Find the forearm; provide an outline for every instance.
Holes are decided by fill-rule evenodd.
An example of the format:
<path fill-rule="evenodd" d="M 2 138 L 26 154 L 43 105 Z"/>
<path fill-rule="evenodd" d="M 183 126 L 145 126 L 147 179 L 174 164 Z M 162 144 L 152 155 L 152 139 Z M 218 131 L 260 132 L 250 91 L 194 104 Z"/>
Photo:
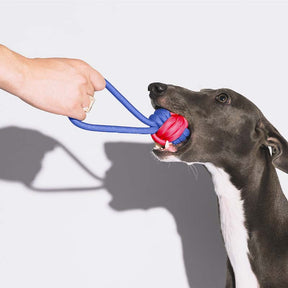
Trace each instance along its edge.
<path fill-rule="evenodd" d="M 12 51 L 3 45 L 0 44 L 0 88 L 9 92 L 16 95 L 18 94 L 21 88 L 21 84 L 24 82 L 27 59 L 23 56 Z"/>

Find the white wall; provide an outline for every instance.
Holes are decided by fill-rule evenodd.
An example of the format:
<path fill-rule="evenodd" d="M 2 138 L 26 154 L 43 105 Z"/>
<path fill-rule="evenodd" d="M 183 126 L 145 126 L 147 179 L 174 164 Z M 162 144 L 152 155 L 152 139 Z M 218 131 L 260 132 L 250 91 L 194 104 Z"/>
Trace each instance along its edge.
<path fill-rule="evenodd" d="M 187 233 L 193 238 L 199 231 L 192 230 L 203 226 L 202 233 L 207 233 L 202 219 L 191 219 L 191 227 L 180 221 L 189 219 L 180 213 L 182 205 L 174 210 L 165 201 L 165 190 L 162 196 L 163 203 L 150 203 L 151 192 L 146 200 L 151 204 L 137 207 L 135 198 L 130 208 L 115 209 L 108 203 L 113 199 L 107 188 L 88 191 L 60 192 L 45 192 L 33 191 L 25 185 L 37 174 L 33 185 L 43 188 L 101 186 L 102 182 L 93 178 L 78 165 L 60 146 L 64 145 L 68 149 L 99 177 L 105 178 L 115 163 L 107 156 L 104 143 L 115 143 L 125 141 L 140 146 L 136 143 L 151 143 L 149 136 L 103 134 L 81 131 L 75 127 L 65 118 L 36 110 L 7 93 L 0 91 L 1 98 L 0 113 L 0 156 L 2 154 L 0 180 L 0 286 L 4 288 L 33 287 L 123 287 L 128 288 L 155 287 L 189 287 L 182 254 L 190 251 L 196 243 L 185 244 L 186 248 L 182 249 L 181 236 Z M 270 121 L 288 138 L 286 123 L 288 49 L 287 34 L 288 20 L 287 15 L 288 7 L 280 1 L 160 1 L 43 1 L 28 1 L 0 0 L 0 42 L 29 57 L 48 57 L 52 56 L 81 58 L 96 68 L 108 79 L 147 116 L 153 112 L 148 98 L 147 87 L 150 82 L 159 81 L 175 84 L 192 89 L 229 87 L 245 95 L 258 105 Z M 219 249 L 218 269 L 215 261 L 201 261 L 204 251 L 211 243 L 204 239 L 199 255 L 190 253 L 192 263 L 189 268 L 197 270 L 197 260 L 206 270 L 189 277 L 191 287 L 203 287 L 203 283 L 213 282 L 215 287 L 223 287 L 224 276 L 224 253 L 219 234 L 213 232 Z M 87 120 L 94 122 L 134 125 L 139 125 L 106 91 L 96 94 L 96 104 Z M 191 172 L 191 191 L 197 193 L 193 187 L 198 183 Z M 211 201 L 211 214 L 216 203 L 214 196 L 207 196 Z M 137 195 L 137 186 L 126 199 Z M 206 213 L 198 210 L 192 218 Z M 120 155 L 132 163 L 128 151 L 126 156 Z M 141 178 L 154 179 L 154 175 L 145 175 Z M 223 272 L 212 275 L 215 268 Z M 288 176 L 281 174 L 281 178 L 284 182 Z M 113 174 L 122 176 L 121 169 Z M 128 176 L 122 182 L 134 180 Z M 56 148 L 48 153 L 49 145 Z M 18 128 L 3 129 L 12 125 Z M 118 143 L 121 151 L 125 145 Z M 128 169 L 127 165 L 122 161 L 124 169 Z M 121 192 L 127 192 L 124 185 Z M 195 203 L 190 204 L 197 211 Z M 177 231 L 181 225 L 180 237 Z M 205 172 L 199 168 L 204 178 Z"/>

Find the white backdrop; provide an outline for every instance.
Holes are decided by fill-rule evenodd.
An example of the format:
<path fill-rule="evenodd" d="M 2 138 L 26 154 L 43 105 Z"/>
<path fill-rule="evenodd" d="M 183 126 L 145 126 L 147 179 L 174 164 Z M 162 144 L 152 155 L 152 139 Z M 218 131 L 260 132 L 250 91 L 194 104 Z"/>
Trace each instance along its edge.
<path fill-rule="evenodd" d="M 62 144 L 99 177 L 104 177 L 113 164 L 105 152 L 105 143 L 124 141 L 142 143 L 151 143 L 149 136 L 102 134 L 82 131 L 71 125 L 67 119 L 34 109 L 7 93 L 1 91 L 0 118 L 0 153 L 8 162 L 1 160 L 0 189 L 0 286 L 4 288 L 27 287 L 70 287 L 123 287 L 128 288 L 189 287 L 182 255 L 183 251 L 174 218 L 168 209 L 159 206 L 118 211 L 108 204 L 113 198 L 106 188 L 88 191 L 60 192 L 42 192 L 30 190 L 29 184 L 43 188 L 101 186 L 102 182 L 92 177 L 75 162 L 61 147 Z M 284 1 L 101 1 L 28 1 L 0 0 L 0 42 L 18 52 L 30 57 L 48 57 L 52 56 L 81 58 L 97 69 L 119 89 L 137 107 L 147 116 L 153 112 L 148 97 L 147 87 L 149 83 L 157 81 L 179 85 L 192 89 L 229 87 L 241 93 L 256 103 L 267 117 L 287 139 L 288 131 L 286 126 L 288 49 L 287 34 L 288 20 L 287 16 L 288 8 Z M 96 96 L 96 104 L 87 120 L 94 122 L 133 125 L 140 125 L 107 92 L 99 92 Z M 29 142 L 27 153 L 17 148 L 27 145 L 25 141 Z M 190 279 L 190 287 L 200 287 Z M 281 181 L 287 181 L 288 176 L 281 174 Z M 212 287 L 223 287 L 223 281 Z M 50 143 L 55 149 L 48 152 Z"/>

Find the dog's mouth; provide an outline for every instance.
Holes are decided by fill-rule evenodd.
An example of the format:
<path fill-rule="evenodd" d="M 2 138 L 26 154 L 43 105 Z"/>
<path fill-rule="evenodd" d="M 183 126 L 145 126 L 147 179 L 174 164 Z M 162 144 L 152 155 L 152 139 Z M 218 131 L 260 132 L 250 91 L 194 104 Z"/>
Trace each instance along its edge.
<path fill-rule="evenodd" d="M 188 147 L 192 140 L 192 127 L 191 123 L 188 122 L 188 128 L 190 132 L 189 136 L 183 141 L 177 144 L 173 144 L 173 142 L 165 141 L 165 144 L 162 145 L 155 141 L 155 139 L 153 139 L 155 143 L 155 145 L 153 148 L 153 152 L 158 156 L 162 156 L 174 154 L 180 154 Z M 154 105 L 153 105 L 156 110 L 162 108 L 163 108 L 171 112 L 182 116 L 185 117 L 185 116 L 179 113 L 173 112 L 172 110 L 162 107 Z"/>
<path fill-rule="evenodd" d="M 158 150 L 156 151 L 164 152 L 175 153 L 180 151 L 186 146 L 190 139 L 190 135 L 186 140 L 178 144 L 173 144 L 172 142 L 166 141 L 165 145 L 163 146 L 160 144 L 156 142 L 155 141 L 155 146 L 153 147 L 153 151 Z"/>

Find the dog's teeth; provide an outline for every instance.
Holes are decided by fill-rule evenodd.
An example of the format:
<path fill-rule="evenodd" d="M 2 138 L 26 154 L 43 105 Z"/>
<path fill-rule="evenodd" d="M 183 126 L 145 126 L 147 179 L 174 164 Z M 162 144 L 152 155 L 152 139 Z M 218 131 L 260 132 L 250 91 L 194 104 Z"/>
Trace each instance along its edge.
<path fill-rule="evenodd" d="M 167 140 L 165 144 L 165 149 L 168 149 L 170 145 L 169 141 Z"/>

